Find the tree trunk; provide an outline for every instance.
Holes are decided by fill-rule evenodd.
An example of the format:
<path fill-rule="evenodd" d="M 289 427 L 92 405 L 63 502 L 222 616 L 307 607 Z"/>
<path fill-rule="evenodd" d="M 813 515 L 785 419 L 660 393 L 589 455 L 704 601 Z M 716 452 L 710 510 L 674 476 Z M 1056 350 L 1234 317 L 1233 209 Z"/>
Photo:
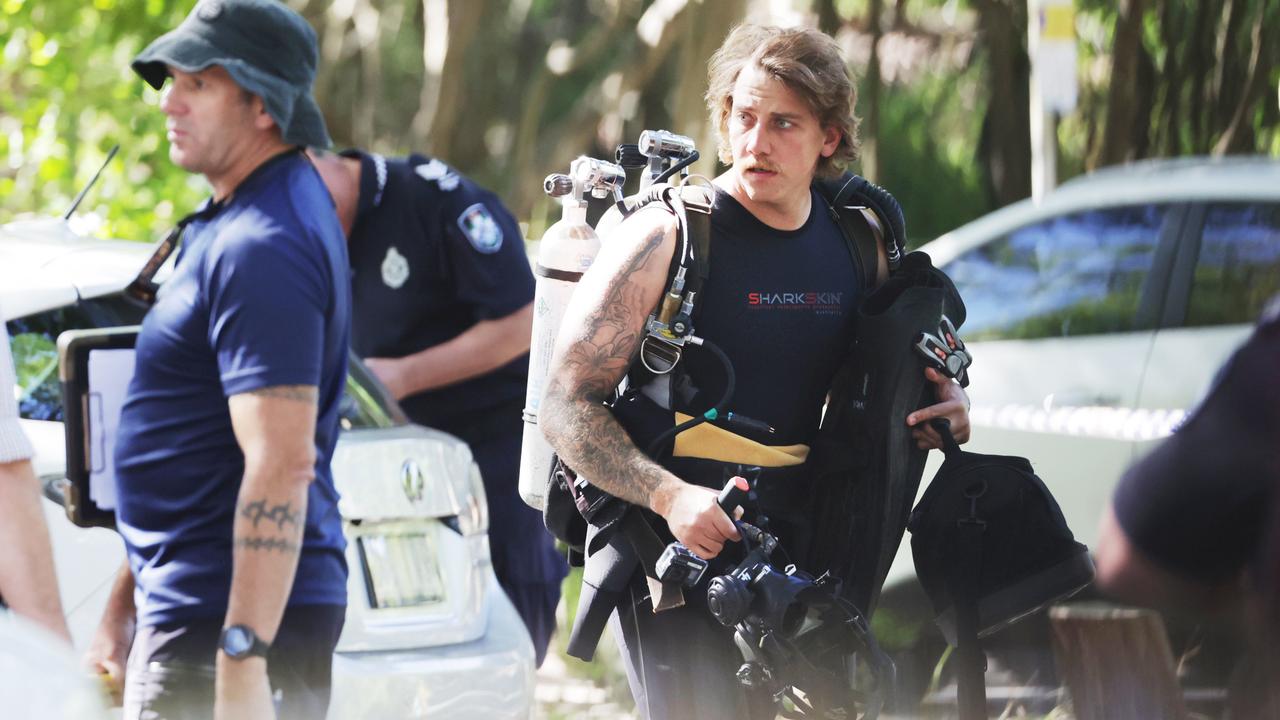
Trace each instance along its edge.
<path fill-rule="evenodd" d="M 1220 16 L 1221 4 L 1215 0 L 1200 0 L 1193 25 L 1193 39 L 1190 44 L 1187 67 L 1191 68 L 1190 88 L 1188 96 L 1189 126 L 1193 153 L 1205 153 L 1209 149 L 1211 136 L 1208 119 L 1209 107 L 1213 99 L 1206 88 L 1209 70 L 1217 64 L 1213 56 L 1212 33 L 1208 30 L 1212 25 L 1212 18 Z"/>
<path fill-rule="evenodd" d="M 1161 72 L 1162 95 L 1159 115 L 1162 119 L 1157 128 L 1157 137 L 1162 139 L 1161 146 L 1164 157 L 1174 157 L 1180 154 L 1181 116 L 1184 90 L 1182 54 L 1189 43 L 1185 41 L 1185 16 L 1180 2 L 1164 2 L 1160 10 L 1160 23 L 1161 35 L 1165 48 L 1164 66 Z"/>
<path fill-rule="evenodd" d="M 1082 720 L 1104 720 L 1108 718 L 1162 718 L 1173 720 L 1186 717 L 1186 713 L 1165 628 L 1159 614 L 1151 610 L 1085 604 L 1054 606 L 1049 612 L 1055 660 L 1072 696 L 1073 716 Z"/>
<path fill-rule="evenodd" d="M 705 100 L 708 61 L 724 40 L 724 33 L 706 32 L 706 28 L 729 28 L 736 18 L 742 17 L 745 9 L 745 0 L 720 0 L 716 2 L 704 2 L 690 8 L 690 16 L 684 25 L 680 63 L 676 73 L 678 78 L 674 96 L 671 100 L 673 124 L 672 130 L 691 137 L 696 143 L 702 158 L 694 168 L 709 177 L 717 173 L 717 131 L 711 124 Z"/>
<path fill-rule="evenodd" d="M 1212 125 L 1214 134 L 1224 132 L 1232 121 L 1236 110 L 1246 89 L 1249 67 L 1256 58 L 1250 58 L 1250 53 L 1243 51 L 1240 43 L 1249 3 L 1245 0 L 1226 0 L 1222 25 L 1216 44 L 1216 54 L 1215 75 L 1212 86 L 1215 100 L 1212 107 Z"/>
<path fill-rule="evenodd" d="M 817 0 L 816 7 L 818 27 L 821 31 L 830 35 L 834 36 L 843 24 L 843 20 L 840 15 L 837 9 L 835 0 Z"/>
<path fill-rule="evenodd" d="M 501 3 L 488 0 L 447 0 L 447 20 L 448 32 L 443 71 L 436 80 L 438 89 L 434 107 L 420 106 L 420 117 L 429 114 L 427 145 L 432 154 L 443 157 L 459 167 L 474 168 L 482 165 L 487 157 L 485 146 L 485 126 L 474 123 L 477 117 L 493 118 L 495 106 L 489 103 L 492 71 L 500 45 L 490 36 L 481 41 L 481 30 L 489 30 L 481 20 L 488 18 L 491 25 L 499 25 L 504 10 Z M 423 0 L 427 4 L 442 2 L 446 0 Z"/>
<path fill-rule="evenodd" d="M 883 0 L 870 0 L 868 7 L 867 25 L 871 38 L 870 54 L 867 66 L 864 86 L 866 99 L 864 116 L 862 120 L 861 164 L 862 174 L 873 183 L 879 183 L 882 176 L 879 149 L 880 101 L 882 82 L 879 54 L 879 47 L 883 34 L 882 26 Z"/>
<path fill-rule="evenodd" d="M 1226 128 L 1213 149 L 1213 155 L 1250 153 L 1254 151 L 1255 139 L 1250 116 L 1261 98 L 1266 97 L 1269 86 L 1270 68 L 1269 59 L 1274 41 L 1264 30 L 1265 9 L 1260 7 L 1251 34 L 1251 44 L 1252 50 L 1242 96 L 1236 104 Z"/>
<path fill-rule="evenodd" d="M 1138 117 L 1139 70 L 1142 36 L 1143 0 L 1121 0 L 1117 17 L 1112 54 L 1112 62 L 1103 139 L 1089 165 L 1093 168 L 1122 163 L 1133 158 L 1132 138 Z"/>
<path fill-rule="evenodd" d="M 994 206 L 1000 207 L 1030 196 L 1031 182 L 1031 164 L 1029 100 L 1029 62 L 1024 43 L 1027 33 L 1025 0 L 981 0 L 974 3 L 978 10 L 980 40 L 986 52 L 989 94 L 977 156 L 985 171 L 988 193 Z"/>

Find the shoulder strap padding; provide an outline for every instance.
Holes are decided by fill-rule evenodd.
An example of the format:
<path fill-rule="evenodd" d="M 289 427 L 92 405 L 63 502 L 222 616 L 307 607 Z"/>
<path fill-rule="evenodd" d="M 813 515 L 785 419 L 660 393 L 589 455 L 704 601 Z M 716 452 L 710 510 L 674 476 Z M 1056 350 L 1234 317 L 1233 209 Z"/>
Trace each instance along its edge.
<path fill-rule="evenodd" d="M 850 244 L 857 264 L 861 270 L 867 289 L 876 286 L 879 247 L 882 243 L 890 271 L 895 270 L 905 253 L 905 221 L 900 205 L 886 190 L 853 173 L 846 173 L 839 178 L 815 181 L 815 186 L 834 212 L 834 216 Z"/>

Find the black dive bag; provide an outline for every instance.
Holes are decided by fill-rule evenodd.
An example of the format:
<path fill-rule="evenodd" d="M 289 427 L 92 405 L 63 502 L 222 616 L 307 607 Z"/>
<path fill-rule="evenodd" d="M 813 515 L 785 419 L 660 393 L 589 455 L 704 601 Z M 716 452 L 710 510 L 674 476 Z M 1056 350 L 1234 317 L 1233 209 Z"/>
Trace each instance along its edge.
<path fill-rule="evenodd" d="M 1075 540 L 1055 499 L 1026 458 L 965 452 L 956 443 L 944 418 L 932 423 L 942 436 L 946 459 L 910 516 L 911 545 L 917 574 L 937 614 L 937 623 L 949 643 L 957 648 L 960 719 L 987 717 L 984 680 L 985 658 L 978 640 L 1082 589 L 1093 580 L 1094 568 L 1086 547 Z"/>

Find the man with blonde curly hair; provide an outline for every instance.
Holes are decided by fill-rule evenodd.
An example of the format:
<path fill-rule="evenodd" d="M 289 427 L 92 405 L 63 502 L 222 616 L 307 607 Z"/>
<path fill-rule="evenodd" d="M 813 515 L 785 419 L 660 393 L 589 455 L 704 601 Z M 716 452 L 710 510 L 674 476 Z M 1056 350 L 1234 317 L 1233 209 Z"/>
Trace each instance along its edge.
<path fill-rule="evenodd" d="M 857 151 L 854 86 L 835 41 L 818 31 L 743 25 L 732 32 L 710 62 L 708 105 L 720 136 L 719 153 L 729 169 L 715 179 L 710 234 L 710 271 L 700 291 L 697 333 L 723 350 L 737 371 L 732 411 L 760 421 L 753 428 L 715 419 L 650 457 L 641 451 L 683 416 L 699 416 L 723 394 L 728 380 L 718 360 L 694 349 L 680 362 L 688 385 L 664 407 L 644 391 L 605 405 L 637 356 L 647 317 L 664 292 L 677 239 L 675 218 L 656 203 L 636 212 L 608 235 L 593 266 L 584 276 L 565 316 L 541 410 L 541 426 L 563 461 L 598 488 L 657 515 L 656 525 L 712 564 L 697 587 L 684 591 L 685 605 L 655 613 L 642 571 L 635 573 L 612 618 L 641 718 L 773 718 L 777 709 L 770 693 L 743 687 L 734 676 L 742 660 L 729 629 L 717 624 L 706 607 L 706 583 L 742 557 L 737 527 L 715 502 L 727 470 L 741 464 L 764 467 L 757 485 L 761 509 L 789 552 L 808 543 L 807 501 L 812 491 L 805 463 L 831 382 L 852 341 L 856 305 L 870 284 L 852 260 L 835 215 L 814 186 L 815 178 L 836 176 Z M 938 402 L 905 418 L 912 427 L 934 417 L 947 417 L 959 441 L 968 439 L 967 403 L 958 385 L 934 373 Z M 585 587 L 578 619 L 591 616 L 604 595 Z M 932 431 L 914 430 L 920 447 L 941 446 Z M 879 279 L 888 271 L 883 243 L 878 252 Z"/>

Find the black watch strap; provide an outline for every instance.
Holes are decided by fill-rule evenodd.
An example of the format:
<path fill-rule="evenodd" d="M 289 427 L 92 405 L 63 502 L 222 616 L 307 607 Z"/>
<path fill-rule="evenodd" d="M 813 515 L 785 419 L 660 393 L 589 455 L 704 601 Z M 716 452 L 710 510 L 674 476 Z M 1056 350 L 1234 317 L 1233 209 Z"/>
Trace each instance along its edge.
<path fill-rule="evenodd" d="M 241 660 L 251 657 L 266 657 L 270 648 L 270 644 L 265 642 L 247 625 L 235 625 L 223 628 L 219 640 L 218 648 L 232 660 Z"/>

